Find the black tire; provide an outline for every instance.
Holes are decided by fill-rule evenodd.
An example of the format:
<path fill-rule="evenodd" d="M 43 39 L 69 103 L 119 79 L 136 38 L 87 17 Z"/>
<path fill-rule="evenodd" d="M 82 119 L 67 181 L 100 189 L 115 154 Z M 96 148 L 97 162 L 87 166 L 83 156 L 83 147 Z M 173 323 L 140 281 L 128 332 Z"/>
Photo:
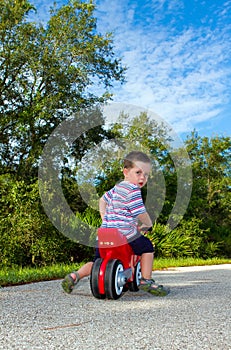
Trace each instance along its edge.
<path fill-rule="evenodd" d="M 128 283 L 124 285 L 123 288 L 123 293 L 127 292 L 129 289 Z"/>
<path fill-rule="evenodd" d="M 132 282 L 129 282 L 128 286 L 129 290 L 133 292 L 137 292 L 139 289 L 140 282 L 141 276 L 141 265 L 139 260 L 135 267 L 134 272 L 134 278 Z"/>
<path fill-rule="evenodd" d="M 116 259 L 112 259 L 111 261 L 110 259 L 106 267 L 104 283 L 106 296 L 109 299 L 113 299 L 115 300 L 121 297 L 123 292 L 123 286 L 118 285 L 118 274 L 124 270 L 123 265 L 121 261 Z"/>
<path fill-rule="evenodd" d="M 90 285 L 92 293 L 94 297 L 99 299 L 103 299 L 105 298 L 105 294 L 100 294 L 99 290 L 99 286 L 98 282 L 99 276 L 100 267 L 102 263 L 103 259 L 99 258 L 94 262 L 92 269 L 90 277 Z"/>

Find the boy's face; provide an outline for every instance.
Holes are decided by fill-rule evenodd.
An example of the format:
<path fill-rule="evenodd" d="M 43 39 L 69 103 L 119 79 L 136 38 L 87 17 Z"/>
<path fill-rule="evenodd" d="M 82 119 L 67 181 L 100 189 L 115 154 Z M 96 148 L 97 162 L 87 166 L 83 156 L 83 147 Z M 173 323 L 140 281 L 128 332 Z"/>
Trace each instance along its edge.
<path fill-rule="evenodd" d="M 147 183 L 148 177 L 150 173 L 151 169 L 151 164 L 142 162 L 140 161 L 136 161 L 134 166 L 131 168 L 124 168 L 123 173 L 125 178 L 123 179 L 126 181 L 128 181 L 139 186 L 141 189 Z"/>

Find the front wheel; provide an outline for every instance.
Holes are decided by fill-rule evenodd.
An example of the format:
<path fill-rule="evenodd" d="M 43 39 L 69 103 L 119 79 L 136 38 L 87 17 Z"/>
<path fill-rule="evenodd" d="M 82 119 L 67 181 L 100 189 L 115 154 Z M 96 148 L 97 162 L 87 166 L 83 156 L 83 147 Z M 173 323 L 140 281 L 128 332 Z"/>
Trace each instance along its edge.
<path fill-rule="evenodd" d="M 122 277 L 123 271 L 124 270 L 123 265 L 120 260 L 114 259 L 108 261 L 108 263 L 106 267 L 104 283 L 105 283 L 105 289 L 106 297 L 109 299 L 116 299 L 120 298 L 123 292 L 123 285 L 124 285 Z"/>
<path fill-rule="evenodd" d="M 141 275 L 141 264 L 139 260 L 134 269 L 134 273 L 133 280 L 132 282 L 129 282 L 128 286 L 129 290 L 133 292 L 137 292 L 139 289 L 140 281 L 142 276 Z"/>

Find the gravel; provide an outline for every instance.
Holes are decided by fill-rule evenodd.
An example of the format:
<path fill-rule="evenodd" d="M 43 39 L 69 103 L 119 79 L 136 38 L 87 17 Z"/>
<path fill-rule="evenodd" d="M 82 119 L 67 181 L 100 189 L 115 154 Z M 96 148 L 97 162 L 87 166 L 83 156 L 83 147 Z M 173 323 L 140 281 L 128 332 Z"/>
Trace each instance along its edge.
<path fill-rule="evenodd" d="M 4 288 L 0 288 L 0 310 L 1 314 L 0 325 L 0 349 L 7 350 L 17 349 L 40 350 L 58 349 L 103 350 L 133 349 L 166 350 L 208 350 L 231 350 L 231 313 L 230 309 L 231 291 L 231 264 L 214 266 L 182 268 L 176 268 L 164 271 L 156 271 L 152 274 L 157 283 L 165 285 L 171 288 L 171 293 L 166 297 L 156 297 L 142 291 L 134 293 L 126 292 L 119 300 L 103 300 L 95 299 L 91 294 L 88 277 L 82 280 L 72 294 L 65 294 L 62 290 L 60 280 L 37 283 Z"/>

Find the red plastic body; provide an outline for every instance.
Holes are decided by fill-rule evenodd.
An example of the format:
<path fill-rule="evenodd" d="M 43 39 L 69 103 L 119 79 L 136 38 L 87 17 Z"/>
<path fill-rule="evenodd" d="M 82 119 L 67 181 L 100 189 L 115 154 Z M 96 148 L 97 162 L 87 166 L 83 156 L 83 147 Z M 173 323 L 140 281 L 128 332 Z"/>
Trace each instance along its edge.
<path fill-rule="evenodd" d="M 105 294 L 104 283 L 104 278 L 107 264 L 109 260 L 113 259 L 117 259 L 121 261 L 123 265 L 124 269 L 131 268 L 134 272 L 134 268 L 140 259 L 140 256 L 135 255 L 131 247 L 128 243 L 126 237 L 116 229 L 112 228 L 98 228 L 98 245 L 100 256 L 103 260 L 100 267 L 98 285 L 100 294 Z M 130 280 L 128 281 L 133 281 L 133 272 Z"/>

